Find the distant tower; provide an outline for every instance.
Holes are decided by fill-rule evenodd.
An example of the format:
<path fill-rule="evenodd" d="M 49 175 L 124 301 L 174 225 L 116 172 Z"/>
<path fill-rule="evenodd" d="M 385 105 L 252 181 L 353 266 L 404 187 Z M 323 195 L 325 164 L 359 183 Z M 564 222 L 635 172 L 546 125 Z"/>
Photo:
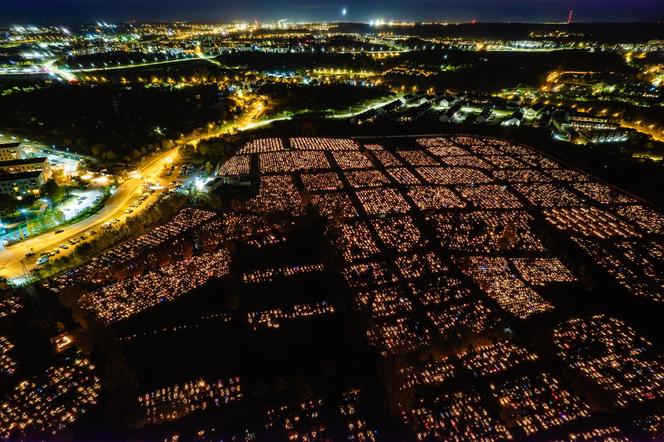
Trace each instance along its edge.
<path fill-rule="evenodd" d="M 570 9 L 569 14 L 568 12 L 567 24 L 572 24 L 573 20 L 573 9 Z"/>

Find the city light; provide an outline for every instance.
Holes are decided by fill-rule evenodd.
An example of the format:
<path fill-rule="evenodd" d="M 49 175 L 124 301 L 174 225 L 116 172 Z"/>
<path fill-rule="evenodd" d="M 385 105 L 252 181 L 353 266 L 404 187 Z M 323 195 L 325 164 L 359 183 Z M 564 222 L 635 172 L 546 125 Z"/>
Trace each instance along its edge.
<path fill-rule="evenodd" d="M 575 11 L 510 0 L 485 1 L 479 14 L 470 2 L 393 2 L 383 9 L 361 4 L 227 2 L 220 6 L 141 0 L 67 8 L 40 0 L 4 10 L 20 24 L 0 29 L 0 135 L 0 439 L 8 440 L 319 441 L 531 441 L 662 440 L 664 373 L 659 325 L 664 299 L 664 129 L 661 118 L 664 43 L 656 14 L 634 1 L 614 0 L 610 7 L 577 4 Z M 215 23 L 218 14 L 246 19 Z M 56 22 L 66 14 L 67 28 Z"/>
<path fill-rule="evenodd" d="M 94 178 L 92 181 L 97 184 L 100 185 L 105 185 L 109 183 L 109 181 L 110 181 L 108 176 L 101 176 Z"/>

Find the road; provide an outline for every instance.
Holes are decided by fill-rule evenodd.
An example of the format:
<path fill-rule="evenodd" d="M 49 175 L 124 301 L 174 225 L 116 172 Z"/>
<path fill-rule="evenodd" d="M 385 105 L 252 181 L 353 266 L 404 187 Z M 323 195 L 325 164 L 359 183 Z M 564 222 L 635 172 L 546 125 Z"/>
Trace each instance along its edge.
<path fill-rule="evenodd" d="M 664 129 L 660 129 L 656 128 L 654 124 L 650 125 L 644 124 L 625 121 L 626 120 L 620 120 L 620 125 L 625 128 L 632 129 L 645 134 L 653 138 L 655 141 L 664 142 Z"/>
<path fill-rule="evenodd" d="M 361 109 L 345 113 L 335 114 L 330 118 L 338 119 L 342 119 L 351 118 L 357 115 L 359 115 L 365 112 L 373 109 L 377 109 L 388 104 L 397 99 L 404 99 L 402 94 L 397 95 L 392 95 L 387 98 L 381 99 L 377 101 L 373 101 L 368 103 L 363 107 Z"/>
<path fill-rule="evenodd" d="M 166 163 L 175 162 L 178 156 L 178 149 L 176 148 L 151 158 L 138 169 L 140 177 L 131 178 L 123 182 L 106 202 L 102 209 L 90 217 L 64 228 L 64 232 L 58 233 L 50 232 L 7 247 L 0 247 L 0 275 L 17 283 L 23 282 L 26 274 L 33 270 L 37 266 L 36 261 L 40 255 L 51 251 L 70 240 L 91 229 L 97 229 L 105 222 L 122 217 L 131 204 L 139 189 L 146 181 L 164 184 L 160 177 Z M 257 121 L 264 110 L 257 100 L 245 114 L 243 118 L 234 123 L 199 137 L 182 140 L 180 144 L 193 143 L 229 132 L 235 129 L 242 131 L 269 124 L 278 119 Z M 72 252 L 73 248 L 62 250 L 59 256 Z M 29 253 L 35 253 L 30 257 L 25 257 Z"/>
<path fill-rule="evenodd" d="M 46 70 L 51 74 L 59 77 L 66 81 L 72 81 L 76 80 L 76 76 L 70 72 L 66 70 L 60 68 L 55 65 L 56 60 L 49 60 L 43 65 Z"/>
<path fill-rule="evenodd" d="M 42 254 L 53 250 L 62 244 L 90 229 L 99 228 L 102 224 L 115 218 L 120 218 L 129 207 L 138 190 L 146 181 L 155 182 L 161 182 L 160 176 L 167 162 L 174 162 L 178 156 L 178 149 L 176 148 L 152 157 L 147 163 L 138 169 L 141 177 L 131 178 L 121 184 L 99 212 L 84 220 L 64 228 L 64 232 L 58 234 L 53 232 L 44 234 L 4 248 L 0 246 L 0 275 L 16 282 L 20 282 L 24 275 L 36 267 L 36 259 Z M 242 119 L 212 132 L 193 138 L 182 140 L 182 144 L 189 143 L 194 143 L 227 133 L 233 130 L 244 131 L 268 125 L 274 122 L 291 119 L 289 116 L 259 120 L 266 110 L 256 100 Z M 395 99 L 391 98 L 388 100 L 374 103 L 356 112 L 342 115 L 337 115 L 336 118 L 346 118 L 385 104 Z M 29 258 L 25 257 L 30 252 L 35 254 Z M 61 250 L 61 254 L 71 252 L 71 249 L 67 251 Z"/>
<path fill-rule="evenodd" d="M 159 176 L 163 170 L 165 164 L 176 159 L 178 155 L 178 148 L 158 154 L 138 169 L 142 178 L 132 178 L 127 180 L 120 185 L 101 210 L 90 217 L 64 228 L 64 232 L 58 234 L 53 232 L 38 236 L 7 247 L 0 248 L 0 275 L 9 279 L 22 278 L 25 272 L 29 272 L 36 267 L 36 260 L 41 254 L 51 251 L 60 245 L 90 229 L 98 228 L 102 224 L 112 219 L 121 217 L 124 211 L 128 209 L 134 196 L 145 181 L 159 181 Z M 29 258 L 25 257 L 30 252 L 36 254 Z"/>
<path fill-rule="evenodd" d="M 107 71 L 131 69 L 145 67 L 149 67 L 167 64 L 189 62 L 199 60 L 207 60 L 209 61 L 217 57 L 218 55 L 207 56 L 203 55 L 189 58 L 182 58 L 150 62 L 146 62 L 123 65 L 110 66 L 87 68 L 72 69 L 65 71 L 69 73 L 84 73 L 102 71 Z"/>
<path fill-rule="evenodd" d="M 227 133 L 231 133 L 235 130 L 240 131 L 244 131 L 268 125 L 274 122 L 289 119 L 291 117 L 282 117 L 270 119 L 266 119 L 258 120 L 265 113 L 267 109 L 260 104 L 260 100 L 254 100 L 251 105 L 245 113 L 243 117 L 235 121 L 210 132 L 194 137 L 188 138 L 182 141 L 182 144 L 192 144 L 196 145 L 201 141 L 220 136 Z"/>
<path fill-rule="evenodd" d="M 102 71 L 106 71 L 130 69 L 145 67 L 150 67 L 160 65 L 193 61 L 204 59 L 205 60 L 211 60 L 219 55 L 212 55 L 210 56 L 202 56 L 159 61 L 153 62 L 145 62 L 125 65 L 107 66 L 73 69 L 62 69 L 55 65 L 58 60 L 48 60 L 40 65 L 33 65 L 31 69 L 27 69 L 16 72 L 0 72 L 0 75 L 12 76 L 53 74 L 67 81 L 71 81 L 76 79 L 75 73 L 84 73 Z"/>

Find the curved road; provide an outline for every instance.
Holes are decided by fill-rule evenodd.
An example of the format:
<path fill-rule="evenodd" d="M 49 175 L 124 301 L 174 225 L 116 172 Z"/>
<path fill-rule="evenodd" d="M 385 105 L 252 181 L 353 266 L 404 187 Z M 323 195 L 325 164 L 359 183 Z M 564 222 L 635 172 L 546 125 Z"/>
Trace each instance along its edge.
<path fill-rule="evenodd" d="M 75 224 L 65 227 L 63 234 L 47 233 L 4 248 L 0 245 L 0 275 L 8 279 L 21 278 L 25 272 L 29 272 L 35 268 L 37 258 L 42 254 L 50 251 L 74 237 L 89 229 L 94 228 L 114 218 L 119 218 L 129 206 L 133 197 L 145 180 L 152 181 L 160 181 L 159 177 L 167 161 L 175 161 L 178 155 L 178 148 L 159 154 L 138 170 L 143 178 L 135 178 L 126 180 L 107 201 L 104 207 L 98 212 L 90 217 Z M 210 133 L 180 141 L 180 144 L 193 143 L 230 132 L 234 129 L 243 131 L 265 126 L 277 121 L 290 119 L 290 116 L 259 120 L 260 116 L 266 111 L 255 101 L 250 109 L 242 119 Z M 336 116 L 336 118 L 345 118 L 359 114 L 369 109 L 381 106 L 392 101 L 394 97 L 368 106 L 358 112 Z M 34 256 L 26 258 L 28 252 L 34 252 Z"/>
<path fill-rule="evenodd" d="M 28 272 L 35 267 L 37 258 L 42 254 L 50 251 L 74 237 L 89 229 L 94 228 L 114 218 L 120 217 L 130 204 L 132 198 L 144 182 L 144 180 L 157 181 L 167 160 L 173 161 L 177 158 L 178 152 L 177 148 L 160 154 L 153 158 L 138 170 L 144 178 L 136 178 L 128 179 L 119 186 L 114 194 L 110 196 L 101 210 L 90 217 L 68 226 L 64 227 L 64 232 L 58 233 L 50 232 L 7 247 L 0 248 L 0 275 L 9 279 L 17 278 L 24 275 L 24 267 Z M 34 256 L 26 259 L 26 254 L 34 252 Z"/>
<path fill-rule="evenodd" d="M 139 168 L 141 178 L 135 178 L 129 179 L 122 183 L 100 211 L 90 217 L 63 228 L 64 232 L 59 234 L 52 232 L 35 237 L 7 247 L 0 246 L 0 276 L 10 279 L 19 280 L 36 267 L 36 261 L 40 255 L 51 251 L 89 229 L 95 228 L 106 222 L 115 218 L 119 218 L 130 205 L 133 197 L 144 181 L 160 181 L 159 177 L 167 160 L 174 162 L 178 155 L 178 147 L 151 158 L 148 163 Z M 258 102 L 254 104 L 241 120 L 208 134 L 179 141 L 179 145 L 196 142 L 228 132 L 234 128 L 245 130 L 271 123 L 278 119 L 255 121 L 262 113 L 262 109 L 258 107 Z M 71 250 L 61 250 L 61 255 L 69 253 Z M 34 253 L 34 256 L 26 257 L 27 253 Z"/>
<path fill-rule="evenodd" d="M 122 183 L 100 211 L 88 218 L 64 228 L 64 232 L 58 234 L 53 232 L 44 234 L 7 247 L 0 246 L 0 276 L 19 281 L 36 266 L 36 261 L 41 254 L 49 252 L 89 229 L 94 228 L 112 219 L 121 217 L 129 206 L 133 197 L 144 181 L 158 181 L 165 163 L 170 160 L 174 162 L 178 155 L 178 147 L 152 158 L 148 163 L 138 169 L 142 178 L 129 179 Z M 262 111 L 256 102 L 241 120 L 208 134 L 179 141 L 179 145 L 196 142 L 228 132 L 234 128 L 245 130 L 273 122 L 276 120 L 255 121 L 260 115 Z M 27 253 L 34 253 L 34 256 L 26 257 Z M 71 252 L 62 250 L 61 255 Z"/>

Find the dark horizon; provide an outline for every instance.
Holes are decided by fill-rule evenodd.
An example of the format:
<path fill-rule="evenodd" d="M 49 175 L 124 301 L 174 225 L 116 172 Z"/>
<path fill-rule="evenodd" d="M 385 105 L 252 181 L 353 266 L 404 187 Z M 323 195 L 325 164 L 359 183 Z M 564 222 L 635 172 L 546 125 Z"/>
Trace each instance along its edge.
<path fill-rule="evenodd" d="M 488 23 L 560 23 L 566 21 L 569 11 L 574 10 L 574 23 L 609 23 L 642 22 L 652 23 L 664 20 L 664 2 L 657 0 L 469 0 L 417 0 L 401 2 L 395 0 L 377 1 L 349 0 L 345 1 L 315 0 L 305 3 L 295 0 L 286 0 L 277 6 L 268 0 L 229 1 L 207 0 L 193 0 L 186 2 L 175 0 L 116 0 L 6 0 L 3 9 L 3 24 L 26 23 L 68 24 L 100 21 L 115 22 L 139 21 L 144 22 L 170 22 L 174 21 L 207 22 L 254 21 L 272 21 L 282 19 L 293 21 L 330 21 L 369 22 L 375 19 L 413 21 L 447 21 L 455 23 L 479 22 Z"/>

